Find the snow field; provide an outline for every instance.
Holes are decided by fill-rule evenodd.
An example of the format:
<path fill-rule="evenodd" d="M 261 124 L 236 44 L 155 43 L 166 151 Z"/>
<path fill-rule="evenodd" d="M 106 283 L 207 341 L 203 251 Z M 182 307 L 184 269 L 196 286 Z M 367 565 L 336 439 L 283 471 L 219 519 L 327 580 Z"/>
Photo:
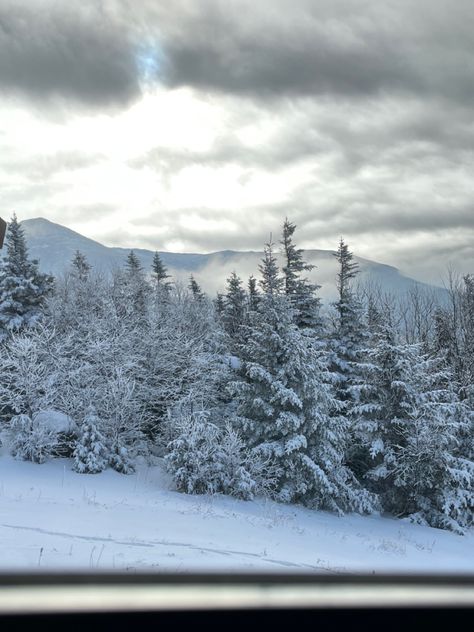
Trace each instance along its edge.
<path fill-rule="evenodd" d="M 111 470 L 94 475 L 77 474 L 71 470 L 71 460 L 57 459 L 42 465 L 18 461 L 3 454 L 0 458 L 0 570 L 5 571 L 67 570 L 187 572 L 194 571 L 257 571 L 345 573 L 426 572 L 472 573 L 474 569 L 474 534 L 472 530 L 464 536 L 385 517 L 350 515 L 341 517 L 292 505 L 284 505 L 263 499 L 246 502 L 222 496 L 191 496 L 174 492 L 172 482 L 160 464 L 152 466 L 141 464 L 134 475 L 125 476 Z"/>

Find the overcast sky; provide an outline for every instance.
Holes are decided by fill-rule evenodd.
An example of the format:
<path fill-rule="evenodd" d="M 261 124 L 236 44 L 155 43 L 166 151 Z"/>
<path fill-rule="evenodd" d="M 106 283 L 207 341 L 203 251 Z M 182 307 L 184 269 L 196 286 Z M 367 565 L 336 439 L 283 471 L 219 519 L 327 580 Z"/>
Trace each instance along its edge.
<path fill-rule="evenodd" d="M 261 249 L 271 230 L 277 239 L 285 215 L 298 225 L 298 244 L 305 248 L 334 248 L 342 234 L 356 254 L 391 264 L 418 278 L 437 281 L 449 264 L 461 272 L 474 272 L 474 13 L 472 0 L 74 0 L 0 0 L 0 215 L 7 219 L 14 210 L 21 219 L 44 216 L 109 245 L 131 246 L 162 250 L 206 252 L 225 249 Z"/>

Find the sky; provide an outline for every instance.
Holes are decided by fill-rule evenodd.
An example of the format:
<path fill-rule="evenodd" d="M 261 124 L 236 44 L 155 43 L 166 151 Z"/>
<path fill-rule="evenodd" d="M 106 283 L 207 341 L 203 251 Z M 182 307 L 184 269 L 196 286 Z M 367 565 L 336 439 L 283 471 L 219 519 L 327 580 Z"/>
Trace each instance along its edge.
<path fill-rule="evenodd" d="M 342 235 L 356 254 L 395 266 L 421 280 L 440 282 L 449 267 L 461 273 L 474 272 L 474 12 L 470 0 L 181 0 L 0 0 L 0 215 L 6 219 L 15 211 L 20 220 L 43 216 L 108 245 L 186 252 L 261 249 L 271 233 L 277 242 L 285 216 L 297 225 L 295 236 L 298 247 L 334 249 Z"/>

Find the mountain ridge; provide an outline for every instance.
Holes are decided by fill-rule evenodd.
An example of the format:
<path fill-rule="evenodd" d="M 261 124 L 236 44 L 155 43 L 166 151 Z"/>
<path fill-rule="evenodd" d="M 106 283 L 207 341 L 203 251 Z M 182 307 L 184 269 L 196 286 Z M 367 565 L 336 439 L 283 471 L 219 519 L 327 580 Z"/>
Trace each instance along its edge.
<path fill-rule="evenodd" d="M 150 270 L 154 251 L 141 248 L 130 248 L 106 246 L 69 228 L 42 217 L 22 220 L 30 254 L 34 258 L 39 260 L 40 270 L 57 275 L 65 272 L 77 250 L 81 251 L 97 271 L 110 275 L 115 268 L 123 266 L 128 253 L 133 250 L 139 259 L 145 270 Z M 163 262 L 174 278 L 186 283 L 191 273 L 206 291 L 211 294 L 224 290 L 226 279 L 233 270 L 246 282 L 246 278 L 251 274 L 258 276 L 258 267 L 264 251 L 237 251 L 228 249 L 207 253 L 182 253 L 158 251 Z M 436 292 L 445 292 L 441 288 L 418 281 L 402 274 L 396 267 L 354 255 L 354 259 L 359 263 L 361 282 L 374 284 L 389 292 L 397 294 L 417 287 Z M 334 299 L 337 268 L 333 250 L 309 249 L 304 251 L 306 260 L 317 267 L 307 276 L 322 286 L 320 293 L 323 298 Z"/>

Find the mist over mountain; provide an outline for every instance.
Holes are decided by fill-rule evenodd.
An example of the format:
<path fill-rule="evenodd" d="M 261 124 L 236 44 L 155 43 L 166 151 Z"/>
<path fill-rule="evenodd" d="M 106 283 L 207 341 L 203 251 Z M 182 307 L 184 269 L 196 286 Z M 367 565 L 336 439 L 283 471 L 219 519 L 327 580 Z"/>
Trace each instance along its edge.
<path fill-rule="evenodd" d="M 43 218 L 27 219 L 22 222 L 31 256 L 39 260 L 41 270 L 58 276 L 66 271 L 76 251 L 81 250 L 95 270 L 108 275 L 116 268 L 123 266 L 130 248 L 108 247 L 61 225 Z M 250 274 L 259 276 L 259 265 L 264 252 L 249 251 L 245 252 L 226 250 L 207 254 L 159 252 L 170 273 L 175 279 L 186 283 L 191 273 L 206 292 L 212 295 L 225 288 L 225 280 L 233 270 L 245 281 Z M 359 279 L 361 283 L 368 283 L 381 287 L 383 291 L 395 294 L 405 293 L 415 286 L 442 292 L 443 290 L 417 281 L 400 273 L 397 268 L 354 255 L 360 267 Z M 335 296 L 335 282 L 337 271 L 337 263 L 332 251 L 324 250 L 305 250 L 305 259 L 316 267 L 308 276 L 322 286 L 319 294 L 326 300 L 332 300 Z M 146 271 L 150 269 L 154 252 L 149 250 L 135 248 L 130 244 Z"/>

